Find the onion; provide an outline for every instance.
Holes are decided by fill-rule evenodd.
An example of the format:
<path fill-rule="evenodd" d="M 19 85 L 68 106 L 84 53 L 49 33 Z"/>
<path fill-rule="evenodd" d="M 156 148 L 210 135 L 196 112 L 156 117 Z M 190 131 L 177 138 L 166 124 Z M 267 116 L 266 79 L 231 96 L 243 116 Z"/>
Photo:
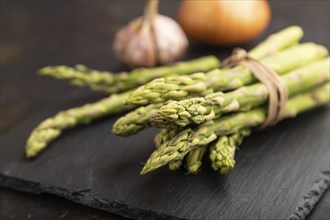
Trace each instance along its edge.
<path fill-rule="evenodd" d="M 179 10 L 179 22 L 188 37 L 197 41 L 215 45 L 226 45 L 231 46 L 245 43 L 259 36 L 265 29 L 270 21 L 271 13 L 270 8 L 267 1 L 263 0 L 192 0 L 184 0 Z"/>

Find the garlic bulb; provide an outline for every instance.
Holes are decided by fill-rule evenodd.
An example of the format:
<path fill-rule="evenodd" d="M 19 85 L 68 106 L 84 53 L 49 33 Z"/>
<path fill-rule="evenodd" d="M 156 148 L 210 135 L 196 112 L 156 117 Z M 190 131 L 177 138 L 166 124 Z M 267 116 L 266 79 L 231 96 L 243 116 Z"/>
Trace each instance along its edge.
<path fill-rule="evenodd" d="M 178 58 L 183 55 L 187 48 L 188 44 L 187 38 L 179 25 L 171 18 L 158 14 L 157 10 L 158 4 L 158 0 L 149 0 L 149 1 L 146 7 L 144 16 L 135 19 L 126 26 L 119 30 L 115 37 L 114 45 L 113 45 L 116 56 L 124 63 L 131 67 L 151 67 L 160 64 L 166 64 L 174 61 Z"/>

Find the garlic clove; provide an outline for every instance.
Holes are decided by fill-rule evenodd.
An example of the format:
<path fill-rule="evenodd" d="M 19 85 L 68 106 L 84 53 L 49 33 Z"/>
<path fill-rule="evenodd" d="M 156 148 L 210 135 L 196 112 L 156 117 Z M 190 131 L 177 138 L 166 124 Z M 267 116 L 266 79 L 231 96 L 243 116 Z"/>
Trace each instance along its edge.
<path fill-rule="evenodd" d="M 188 40 L 184 33 L 178 24 L 172 19 L 166 16 L 159 15 L 154 19 L 153 28 L 155 40 L 157 47 L 157 56 L 159 64 L 164 64 L 175 61 L 179 57 L 183 55 L 187 48 L 188 44 Z"/>

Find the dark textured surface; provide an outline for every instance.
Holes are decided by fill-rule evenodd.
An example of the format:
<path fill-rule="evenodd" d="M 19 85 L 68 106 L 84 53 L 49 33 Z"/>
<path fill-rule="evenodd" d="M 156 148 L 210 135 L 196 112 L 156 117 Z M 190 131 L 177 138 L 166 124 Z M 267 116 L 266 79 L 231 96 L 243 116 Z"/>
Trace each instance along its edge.
<path fill-rule="evenodd" d="M 294 213 L 294 214 L 291 215 L 289 219 L 291 220 L 298 219 L 302 219 L 306 218 L 306 216 L 310 214 L 311 210 L 313 209 L 315 205 L 329 186 L 330 180 L 330 170 L 325 170 L 327 171 L 322 171 L 319 178 L 315 181 L 311 189 L 308 193 L 304 195 L 302 200 L 300 204 L 296 209 Z"/>
<path fill-rule="evenodd" d="M 92 126 L 84 127 L 73 131 L 54 142 L 51 147 L 35 160 L 29 161 L 25 160 L 21 149 L 30 130 L 42 114 L 38 114 L 34 117 L 22 122 L 2 139 L 1 145 L 3 150 L 1 154 L 1 185 L 35 193 L 48 192 L 85 204 L 107 210 L 122 215 L 135 218 L 149 217 L 153 216 L 164 217 L 175 216 L 183 218 L 213 219 L 218 217 L 229 218 L 269 219 L 276 218 L 287 218 L 292 214 L 312 188 L 314 182 L 318 180 L 320 173 L 329 169 L 329 111 L 328 106 L 302 115 L 295 119 L 285 121 L 275 127 L 271 128 L 247 138 L 237 155 L 237 165 L 235 170 L 227 176 L 219 176 L 208 168 L 206 163 L 202 172 L 196 176 L 187 176 L 180 172 L 169 172 L 166 168 L 145 176 L 139 176 L 140 162 L 144 161 L 153 149 L 152 136 L 155 130 L 148 130 L 128 139 L 116 137 L 108 133 L 114 118 L 99 121 Z M 329 173 L 324 173 L 328 179 Z"/>
<path fill-rule="evenodd" d="M 81 205 L 72 202 L 49 194 L 34 195 L 27 193 L 10 190 L 11 189 L 0 188 L 0 218 L 5 220 L 9 219 L 13 220 L 32 219 L 49 219 L 72 220 L 124 220 L 124 217 L 116 216 L 111 213 Z M 307 220 L 328 220 L 330 217 L 330 192 L 329 188 L 322 197 L 320 201 L 307 218 Z"/>
<path fill-rule="evenodd" d="M 140 14 L 142 3 L 138 1 L 92 1 L 49 1 L 43 2 L 1 1 L 1 131 L 4 135 L 1 139 L 1 181 L 2 185 L 24 191 L 55 193 L 75 201 L 132 217 L 175 215 L 181 217 L 208 218 L 287 218 L 295 213 L 295 209 L 307 201 L 314 203 L 321 193 L 308 200 L 313 185 L 319 178 L 322 171 L 329 169 L 329 108 L 323 108 L 303 115 L 248 138 L 237 155 L 237 168 L 229 176 L 220 176 L 210 170 L 207 162 L 198 176 L 187 176 L 182 172 L 168 172 L 166 168 L 141 178 L 138 171 L 153 149 L 151 130 L 129 139 L 114 137 L 110 132 L 114 117 L 100 121 L 89 127 L 84 127 L 68 132 L 61 138 L 53 143 L 40 157 L 33 161 L 26 161 L 23 157 L 23 146 L 28 133 L 40 120 L 55 113 L 61 109 L 79 105 L 89 101 L 97 100 L 102 94 L 91 93 L 85 89 L 75 89 L 62 82 L 35 76 L 35 72 L 39 67 L 47 65 L 83 63 L 94 68 L 117 70 L 124 69 L 115 61 L 111 51 L 112 37 L 117 29 L 132 18 Z M 295 24 L 301 25 L 306 33 L 304 41 L 313 41 L 329 46 L 329 1 L 275 1 L 271 2 L 273 11 L 273 21 L 264 36 L 288 25 Z M 230 49 L 211 48 L 193 44 L 186 58 L 190 58 L 212 53 L 217 54 L 222 58 L 230 53 Z M 167 1 L 162 3 L 161 13 L 174 16 L 177 3 Z M 327 219 L 328 211 L 321 215 L 312 213 L 316 219 Z M 6 194 L 1 200 L 1 206 L 6 201 Z M 0 217 L 11 218 L 10 214 Z"/>
<path fill-rule="evenodd" d="M 307 220 L 329 220 L 330 218 L 330 191 L 329 187 L 320 200 L 311 212 L 307 217 Z"/>
<path fill-rule="evenodd" d="M 116 216 L 104 211 L 99 210 L 85 206 L 77 204 L 67 200 L 47 194 L 35 195 L 29 193 L 25 193 L 3 188 L 0 188 L 0 208 L 1 206 L 0 219 L 3 220 L 21 220 L 28 219 L 49 220 L 53 219 L 66 220 L 110 220 L 121 220 L 125 219 L 124 217 Z"/>

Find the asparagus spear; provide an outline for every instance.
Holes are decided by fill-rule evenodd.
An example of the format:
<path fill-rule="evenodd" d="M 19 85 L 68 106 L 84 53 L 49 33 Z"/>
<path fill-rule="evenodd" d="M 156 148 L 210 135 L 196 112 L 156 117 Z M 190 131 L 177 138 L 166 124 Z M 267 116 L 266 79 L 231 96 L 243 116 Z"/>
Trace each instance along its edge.
<path fill-rule="evenodd" d="M 96 91 L 102 91 L 110 93 L 116 93 L 126 91 L 148 82 L 153 79 L 160 77 L 175 75 L 184 75 L 201 71 L 208 71 L 219 67 L 220 61 L 214 56 L 208 56 L 188 61 L 175 63 L 171 66 L 165 66 L 153 68 L 144 68 L 136 69 L 130 72 L 124 72 L 116 74 L 106 71 L 98 71 L 90 69 L 82 65 L 76 65 L 74 68 L 65 66 L 51 66 L 42 68 L 39 72 L 42 75 L 65 80 L 70 81 L 72 84 L 83 87 L 88 87 Z"/>
<path fill-rule="evenodd" d="M 181 130 L 177 129 L 162 129 L 155 137 L 154 139 L 156 147 L 158 147 L 162 144 L 169 140 L 177 134 Z M 168 165 L 169 165 L 169 170 L 178 170 L 181 166 L 183 162 L 183 160 L 179 159 L 181 160 L 176 160 L 170 161 Z"/>
<path fill-rule="evenodd" d="M 173 137 L 178 133 L 181 131 L 178 129 L 161 129 L 160 132 L 155 135 L 154 140 L 156 147 L 158 147 L 164 143 L 169 140 Z"/>
<path fill-rule="evenodd" d="M 127 103 L 138 105 L 147 105 L 153 103 L 165 102 L 167 100 L 178 100 L 193 96 L 204 96 L 213 92 L 231 90 L 250 84 L 256 81 L 251 71 L 240 65 L 234 68 L 222 70 L 217 69 L 206 73 L 198 73 L 188 76 L 182 76 L 156 79 L 136 89 L 127 99 Z M 282 74 L 311 62 L 325 57 L 328 53 L 325 47 L 311 43 L 304 43 L 274 54 L 274 55 L 261 60 L 264 64 L 279 74 Z"/>
<path fill-rule="evenodd" d="M 189 152 L 186 157 L 186 161 L 185 166 L 189 174 L 197 174 L 202 164 L 202 160 L 203 156 L 207 149 L 207 145 L 206 145 L 195 149 Z M 180 132 L 180 129 L 161 129 L 161 131 L 155 136 L 154 140 L 157 147 L 174 137 Z M 180 160 L 173 160 L 169 162 L 169 170 L 173 170 L 171 171 L 177 170 L 181 167 L 183 163 L 183 159 L 178 159 Z"/>
<path fill-rule="evenodd" d="M 150 126 L 149 120 L 153 113 L 154 114 L 155 114 L 162 104 L 158 103 L 159 104 L 152 104 L 145 106 L 140 107 L 130 112 L 124 116 L 118 119 L 113 126 L 112 131 L 114 134 L 122 136 L 127 136 L 132 135 L 140 131 L 141 130 Z"/>
<path fill-rule="evenodd" d="M 236 132 L 243 128 L 248 128 L 258 126 L 262 124 L 266 118 L 267 111 L 266 108 L 259 107 L 246 112 L 237 113 L 229 116 L 209 121 L 199 126 L 198 128 L 194 129 L 189 128 L 181 132 L 175 137 L 163 144 L 154 151 L 143 168 L 140 174 L 145 174 L 162 166 L 173 160 L 182 159 L 190 151 L 201 146 L 208 144 L 215 140 L 222 135 L 228 135 Z M 297 113 L 299 113 L 316 107 L 326 103 L 330 100 L 330 85 L 329 82 L 313 90 L 295 96 L 289 99 L 285 107 L 286 109 L 286 117 L 295 117 Z"/>
<path fill-rule="evenodd" d="M 185 166 L 188 172 L 189 173 L 194 174 L 198 173 L 199 169 L 200 168 L 202 163 L 201 161 L 204 154 L 207 149 L 207 146 L 203 146 L 198 148 L 197 148 L 189 152 L 186 157 L 186 162 Z M 157 147 L 169 140 L 179 133 L 180 129 L 161 129 L 161 131 L 155 136 L 154 140 Z M 183 159 L 178 159 L 180 160 L 174 160 L 169 162 L 169 170 L 173 170 L 171 171 L 177 170 L 181 167 L 183 163 Z"/>
<path fill-rule="evenodd" d="M 225 174 L 227 173 L 234 168 L 235 164 L 235 160 L 234 159 L 236 148 L 240 145 L 243 140 L 244 137 L 248 136 L 251 132 L 249 128 L 244 128 L 233 134 L 227 136 L 223 136 L 219 137 L 217 141 L 210 147 L 210 153 L 209 157 L 212 163 L 212 168 L 215 170 L 219 170 L 221 174 Z"/>
<path fill-rule="evenodd" d="M 242 87 L 234 91 L 226 93 L 219 92 L 211 94 L 205 97 L 199 97 L 187 99 L 179 101 L 173 101 L 168 104 L 161 107 L 156 114 L 153 114 L 150 119 L 152 125 L 161 128 L 167 128 L 177 126 L 183 127 L 193 123 L 200 124 L 207 120 L 210 120 L 221 116 L 220 114 L 237 111 L 247 111 L 254 107 L 262 104 L 266 102 L 268 98 L 269 92 L 267 88 L 264 84 L 258 83 L 253 85 Z M 328 57 L 321 60 L 317 61 L 288 73 L 281 77 L 288 89 L 289 95 L 293 95 L 302 91 L 318 85 L 330 80 L 330 72 L 329 68 L 330 64 L 330 58 Z"/>
<path fill-rule="evenodd" d="M 303 36 L 303 30 L 298 26 L 290 26 L 274 34 L 270 35 L 262 42 L 257 46 L 249 52 L 249 56 L 250 56 L 256 59 L 260 59 L 260 58 L 269 56 L 270 55 L 276 51 L 278 51 L 293 45 L 294 44 L 298 43 Z"/>
<path fill-rule="evenodd" d="M 49 143 L 55 139 L 65 130 L 76 126 L 82 124 L 88 124 L 93 120 L 114 113 L 132 108 L 132 106 L 125 105 L 125 98 L 128 96 L 129 92 L 119 94 L 114 94 L 97 102 L 84 105 L 83 106 L 70 109 L 60 112 L 56 115 L 45 120 L 38 125 L 32 132 L 26 143 L 26 157 L 33 157 L 45 148 Z"/>
<path fill-rule="evenodd" d="M 168 165 L 169 170 L 174 171 L 180 169 L 180 167 L 181 167 L 183 163 L 183 159 L 177 159 L 179 160 L 174 160 L 169 162 Z"/>
<path fill-rule="evenodd" d="M 202 164 L 202 159 L 207 149 L 207 145 L 204 145 L 192 150 L 189 152 L 188 153 L 186 157 L 186 168 L 189 174 L 197 174 L 199 171 Z"/>

